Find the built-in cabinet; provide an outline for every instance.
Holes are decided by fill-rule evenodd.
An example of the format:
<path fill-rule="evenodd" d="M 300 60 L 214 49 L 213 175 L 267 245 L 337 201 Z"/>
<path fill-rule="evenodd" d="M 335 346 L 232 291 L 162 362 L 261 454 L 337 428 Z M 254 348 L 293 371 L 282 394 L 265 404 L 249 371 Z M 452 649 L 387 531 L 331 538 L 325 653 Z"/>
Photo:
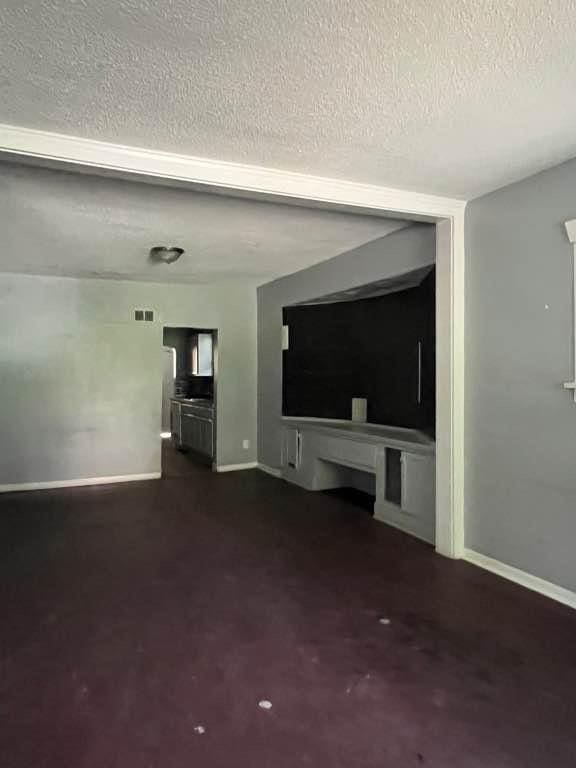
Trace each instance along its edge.
<path fill-rule="evenodd" d="M 399 454 L 399 481 L 389 482 L 390 462 L 386 462 L 384 470 L 377 479 L 376 498 L 374 509 L 374 518 L 392 525 L 433 543 L 435 539 L 435 460 L 433 455 L 424 455 L 403 449 Z M 384 448 L 386 454 L 398 449 Z"/>
<path fill-rule="evenodd" d="M 171 407 L 171 430 L 173 443 L 179 450 L 189 450 L 208 459 L 213 459 L 215 454 L 214 435 L 214 411 L 211 405 L 187 403 L 177 400 L 172 400 Z"/>
<path fill-rule="evenodd" d="M 357 484 L 360 472 L 373 477 L 375 489 L 374 518 L 433 543 L 435 539 L 435 465 L 434 442 L 420 431 L 325 420 L 298 420 L 284 419 L 283 424 L 283 443 L 282 472 L 284 478 L 312 491 L 325 490 Z"/>
<path fill-rule="evenodd" d="M 182 417 L 182 445 L 187 448 L 195 452 L 213 458 L 213 420 L 195 412 L 183 410 Z"/>

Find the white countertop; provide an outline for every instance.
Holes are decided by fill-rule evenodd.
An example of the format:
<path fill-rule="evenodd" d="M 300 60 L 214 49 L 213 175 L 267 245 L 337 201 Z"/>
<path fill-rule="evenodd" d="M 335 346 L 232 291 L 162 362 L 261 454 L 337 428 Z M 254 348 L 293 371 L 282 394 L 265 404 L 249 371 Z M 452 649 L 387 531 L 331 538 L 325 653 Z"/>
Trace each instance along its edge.
<path fill-rule="evenodd" d="M 360 438 L 364 441 L 382 443 L 401 449 L 415 450 L 422 453 L 435 453 L 435 441 L 424 433 L 418 430 L 375 424 L 364 423 L 333 419 L 321 419 L 302 417 L 289 417 L 285 416 L 280 419 L 285 426 L 292 425 L 318 432 L 325 432 L 342 436 L 351 439 Z"/>

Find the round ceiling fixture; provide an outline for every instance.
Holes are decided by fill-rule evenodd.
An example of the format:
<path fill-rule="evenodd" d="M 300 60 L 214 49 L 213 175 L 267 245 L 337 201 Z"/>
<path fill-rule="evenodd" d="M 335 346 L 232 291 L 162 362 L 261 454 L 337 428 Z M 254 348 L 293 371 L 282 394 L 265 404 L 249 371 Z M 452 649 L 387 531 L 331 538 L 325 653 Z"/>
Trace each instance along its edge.
<path fill-rule="evenodd" d="M 170 264 L 178 260 L 184 252 L 183 248 L 171 246 L 172 247 L 160 246 L 155 246 L 150 249 L 150 259 L 156 262 Z"/>

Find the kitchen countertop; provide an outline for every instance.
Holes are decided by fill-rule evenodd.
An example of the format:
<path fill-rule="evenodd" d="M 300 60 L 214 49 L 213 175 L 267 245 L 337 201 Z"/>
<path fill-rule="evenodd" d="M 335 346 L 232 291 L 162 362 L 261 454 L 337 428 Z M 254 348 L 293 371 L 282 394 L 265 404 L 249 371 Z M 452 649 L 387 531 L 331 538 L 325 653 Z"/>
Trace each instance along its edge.
<path fill-rule="evenodd" d="M 208 408 L 213 408 L 214 404 L 213 400 L 206 398 L 190 398 L 178 397 L 170 397 L 171 401 L 178 402 L 185 405 L 189 405 L 202 406 Z"/>

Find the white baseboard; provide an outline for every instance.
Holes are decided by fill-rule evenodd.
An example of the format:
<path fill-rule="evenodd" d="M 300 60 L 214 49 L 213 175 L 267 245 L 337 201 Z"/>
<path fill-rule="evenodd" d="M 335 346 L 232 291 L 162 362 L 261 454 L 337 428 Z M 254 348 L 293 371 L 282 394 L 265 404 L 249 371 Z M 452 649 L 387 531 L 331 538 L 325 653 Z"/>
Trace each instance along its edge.
<path fill-rule="evenodd" d="M 0 484 L 0 493 L 41 490 L 110 484 L 157 479 L 161 477 L 161 472 L 149 473 L 128 475 L 82 478 L 70 480 L 3 484 Z"/>
<path fill-rule="evenodd" d="M 258 463 L 258 469 L 274 477 L 278 478 L 282 478 L 282 472 L 280 469 L 276 468 L 260 463 Z"/>
<path fill-rule="evenodd" d="M 470 549 L 464 549 L 464 559 L 475 565 L 516 583 L 526 588 L 539 593 L 551 599 L 576 609 L 576 593 L 558 585 L 535 576 Z"/>
<path fill-rule="evenodd" d="M 258 467 L 258 462 L 249 462 L 247 463 L 236 464 L 222 465 L 216 465 L 216 472 L 227 472 L 254 469 Z"/>

